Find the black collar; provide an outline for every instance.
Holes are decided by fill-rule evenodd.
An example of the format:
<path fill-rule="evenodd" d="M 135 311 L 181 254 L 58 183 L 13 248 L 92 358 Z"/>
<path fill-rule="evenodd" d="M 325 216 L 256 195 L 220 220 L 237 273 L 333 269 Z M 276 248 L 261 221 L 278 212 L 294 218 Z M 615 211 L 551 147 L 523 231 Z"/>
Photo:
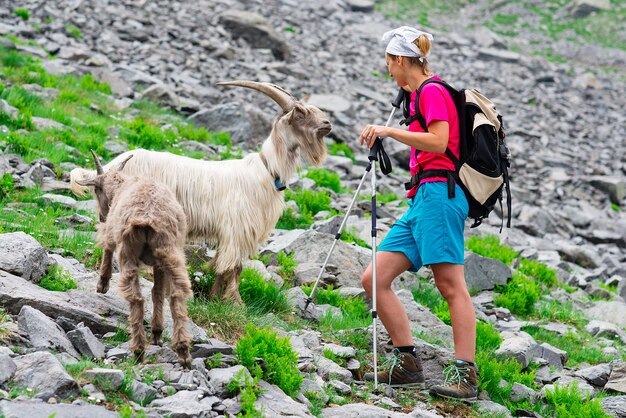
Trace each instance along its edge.
<path fill-rule="evenodd" d="M 286 185 L 281 181 L 280 177 L 271 172 L 266 159 L 262 152 L 259 152 L 259 155 L 264 165 L 268 171 L 274 178 L 274 184 L 277 191 L 282 191 L 286 189 Z"/>

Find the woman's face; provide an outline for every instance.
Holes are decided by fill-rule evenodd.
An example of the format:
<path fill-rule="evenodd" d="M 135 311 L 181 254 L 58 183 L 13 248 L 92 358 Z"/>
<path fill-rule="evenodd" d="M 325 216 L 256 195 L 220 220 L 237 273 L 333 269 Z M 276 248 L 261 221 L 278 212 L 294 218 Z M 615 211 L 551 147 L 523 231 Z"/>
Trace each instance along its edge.
<path fill-rule="evenodd" d="M 407 83 L 405 77 L 405 69 L 401 62 L 405 61 L 400 57 L 392 57 L 387 54 L 386 57 L 386 61 L 388 68 L 389 75 L 394 78 L 398 86 L 401 87 L 405 86 Z"/>

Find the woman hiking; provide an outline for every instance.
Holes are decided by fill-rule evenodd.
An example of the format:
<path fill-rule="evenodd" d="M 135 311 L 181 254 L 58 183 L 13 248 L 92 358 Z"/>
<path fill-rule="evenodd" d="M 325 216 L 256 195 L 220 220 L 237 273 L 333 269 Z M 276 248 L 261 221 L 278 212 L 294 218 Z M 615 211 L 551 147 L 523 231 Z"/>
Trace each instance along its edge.
<path fill-rule="evenodd" d="M 449 197 L 447 171 L 454 171 L 454 163 L 444 154 L 447 146 L 458 159 L 460 152 L 458 115 L 452 98 L 444 86 L 434 83 L 425 85 L 421 91 L 418 107 L 426 122 L 427 133 L 416 120 L 406 130 L 376 125 L 366 125 L 360 136 L 360 143 L 372 147 L 377 137 L 388 137 L 411 147 L 410 170 L 414 186 L 408 191 L 409 207 L 400 220 L 395 223 L 376 252 L 377 276 L 377 308 L 378 314 L 390 336 L 394 347 L 389 368 L 378 373 L 378 381 L 389 384 L 393 387 L 423 387 L 424 381 L 421 362 L 417 354 L 405 309 L 391 288 L 393 280 L 406 270 L 416 272 L 423 266 L 430 266 L 438 289 L 448 303 L 452 325 L 456 359 L 444 370 L 445 384 L 430 388 L 431 395 L 470 401 L 475 400 L 477 395 L 477 368 L 474 363 L 476 331 L 476 320 L 473 305 L 465 283 L 464 270 L 464 225 L 468 212 L 468 203 L 461 188 L 456 184 L 454 197 Z M 382 40 L 386 45 L 386 61 L 390 76 L 394 78 L 398 86 L 411 93 L 411 115 L 416 114 L 414 107 L 416 92 L 425 81 L 432 78 L 441 79 L 431 72 L 427 58 L 433 39 L 432 35 L 406 26 L 385 33 Z M 361 277 L 364 290 L 372 296 L 372 265 L 370 264 Z M 374 380 L 373 374 L 368 374 L 365 379 Z"/>

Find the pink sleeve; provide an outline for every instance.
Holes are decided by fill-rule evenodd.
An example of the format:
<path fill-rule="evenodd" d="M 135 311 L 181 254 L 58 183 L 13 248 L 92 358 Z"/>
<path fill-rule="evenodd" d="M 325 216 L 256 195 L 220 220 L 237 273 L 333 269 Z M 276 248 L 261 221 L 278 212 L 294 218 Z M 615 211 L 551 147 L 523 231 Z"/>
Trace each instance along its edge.
<path fill-rule="evenodd" d="M 429 126 L 432 121 L 449 121 L 448 111 L 445 96 L 443 91 L 444 87 L 437 85 L 429 85 L 424 87 L 420 95 L 420 110 L 426 121 L 426 125 Z"/>

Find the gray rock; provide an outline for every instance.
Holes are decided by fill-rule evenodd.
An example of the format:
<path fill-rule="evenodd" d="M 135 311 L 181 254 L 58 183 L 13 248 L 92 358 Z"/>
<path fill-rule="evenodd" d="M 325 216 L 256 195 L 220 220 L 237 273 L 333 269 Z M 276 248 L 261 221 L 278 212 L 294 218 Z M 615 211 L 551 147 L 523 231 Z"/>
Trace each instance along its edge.
<path fill-rule="evenodd" d="M 199 389 L 194 391 L 180 391 L 173 395 L 163 399 L 159 399 L 155 400 L 150 404 L 150 408 L 165 416 L 170 416 L 173 418 L 205 418 L 212 417 L 211 412 L 212 407 L 216 402 L 216 397 L 205 397 L 204 392 Z"/>
<path fill-rule="evenodd" d="M 108 84 L 111 88 L 111 92 L 115 95 L 122 97 L 127 97 L 132 95 L 133 91 L 126 81 L 118 74 L 107 69 L 103 68 L 93 69 L 91 72 L 95 80 Z"/>
<path fill-rule="evenodd" d="M 309 97 L 307 103 L 311 105 L 315 106 L 325 111 L 332 112 L 349 112 L 352 105 L 350 101 L 341 96 L 330 94 L 314 94 Z"/>
<path fill-rule="evenodd" d="M 433 336 L 440 340 L 448 347 L 453 347 L 452 334 L 452 328 L 437 317 L 427 308 L 417 303 L 414 298 L 411 292 L 403 289 L 395 293 L 405 307 L 410 323 L 411 329 L 419 334 L 424 333 Z"/>
<path fill-rule="evenodd" d="M 130 392 L 131 390 L 130 396 L 132 400 L 142 405 L 147 405 L 156 397 L 157 393 L 156 389 L 151 386 L 133 379 L 133 382 L 131 383 Z"/>
<path fill-rule="evenodd" d="M 37 130 L 43 130 L 51 129 L 55 130 L 63 130 L 67 128 L 67 126 L 54 120 L 40 117 L 33 116 L 31 119 Z"/>
<path fill-rule="evenodd" d="M 12 382 L 18 387 L 24 387 L 31 388 L 36 393 L 36 397 L 46 400 L 52 396 L 63 399 L 78 395 L 79 391 L 79 385 L 65 370 L 59 361 L 53 355 L 48 352 L 35 352 L 14 359 L 17 368 Z"/>
<path fill-rule="evenodd" d="M 105 347 L 93 334 L 90 329 L 86 327 L 81 327 L 67 333 L 67 336 L 77 350 L 84 356 L 94 359 L 103 359 L 105 354 Z"/>
<path fill-rule="evenodd" d="M 493 289 L 497 285 L 505 285 L 512 276 L 512 272 L 510 267 L 498 260 L 484 257 L 474 253 L 469 253 L 465 258 L 465 276 L 468 288 L 481 291 Z"/>
<path fill-rule="evenodd" d="M 255 405 L 255 409 L 259 411 L 264 411 L 265 416 L 272 417 L 281 417 L 286 416 L 296 418 L 296 417 L 309 418 L 314 417 L 305 405 L 295 401 L 281 390 L 278 386 L 270 384 L 264 381 L 260 381 L 259 386 L 263 391 L 256 400 Z"/>
<path fill-rule="evenodd" d="M 0 234 L 0 269 L 33 282 L 38 283 L 44 276 L 48 268 L 49 263 L 46 251 L 33 237 L 23 232 Z"/>
<path fill-rule="evenodd" d="M 218 353 L 229 355 L 233 353 L 233 347 L 220 341 L 216 339 L 211 338 L 207 343 L 201 344 L 195 344 L 192 348 L 191 354 L 193 358 L 197 358 L 201 357 L 206 358 L 210 357 Z"/>
<path fill-rule="evenodd" d="M 202 109 L 189 117 L 190 121 L 207 129 L 214 132 L 224 131 L 229 133 L 233 144 L 242 144 L 252 146 L 265 140 L 272 126 L 263 114 L 258 109 L 237 103 L 227 102 L 207 109 Z"/>
<path fill-rule="evenodd" d="M 339 393 L 345 395 L 350 394 L 352 390 L 350 386 L 343 382 L 338 380 L 331 380 L 327 383 L 332 387 Z"/>
<path fill-rule="evenodd" d="M 585 313 L 589 319 L 595 319 L 600 321 L 604 321 L 612 323 L 622 328 L 626 327 L 626 304 L 620 301 L 602 301 L 598 302 L 593 302 L 590 308 L 586 309 Z"/>
<path fill-rule="evenodd" d="M 369 13 L 375 11 L 375 2 L 371 0 L 346 0 L 346 3 L 351 10 L 357 12 L 362 12 Z"/>
<path fill-rule="evenodd" d="M 108 151 L 112 156 L 116 156 L 128 151 L 128 146 L 126 143 L 113 141 L 108 141 L 103 144 L 104 149 Z"/>
<path fill-rule="evenodd" d="M 9 115 L 11 118 L 15 118 L 18 114 L 18 109 L 12 106 L 7 102 L 3 99 L 0 99 L 0 112 Z"/>
<path fill-rule="evenodd" d="M 63 316 L 77 323 L 83 322 L 91 329 L 100 334 L 117 330 L 117 324 L 126 322 L 125 302 L 120 299 L 106 295 L 73 290 L 66 292 L 52 292 L 44 289 L 19 277 L 0 271 L 0 305 L 5 307 L 9 313 L 17 315 L 22 307 L 26 305 L 38 310 L 50 317 L 56 317 Z"/>
<path fill-rule="evenodd" d="M 115 418 L 119 417 L 117 412 L 107 410 L 106 408 L 99 406 L 85 404 L 79 405 L 58 403 L 60 404 L 50 404 L 42 402 L 28 401 L 10 401 L 5 399 L 0 401 L 0 416 L 7 418 L 47 418 L 51 417 L 66 418 L 82 418 L 86 417 L 93 418 Z"/>
<path fill-rule="evenodd" d="M 334 316 L 342 315 L 340 309 L 329 305 L 317 305 L 312 302 L 304 310 L 308 297 L 300 287 L 294 287 L 287 290 L 285 294 L 289 302 L 293 307 L 297 315 L 303 318 L 318 321 L 327 314 L 328 311 L 332 312 L 333 317 Z"/>
<path fill-rule="evenodd" d="M 123 360 L 131 354 L 129 350 L 124 348 L 119 347 L 115 347 L 107 352 L 106 354 L 106 358 L 114 362 L 122 361 Z"/>
<path fill-rule="evenodd" d="M 169 87 L 163 84 L 155 84 L 147 89 L 141 94 L 141 98 L 144 99 L 150 100 L 168 107 L 177 108 L 179 104 L 179 99 L 175 92 Z"/>
<path fill-rule="evenodd" d="M 626 417 L 626 396 L 609 396 L 601 399 L 600 402 L 605 412 L 611 416 L 619 418 L 623 418 Z"/>
<path fill-rule="evenodd" d="M 321 382 L 304 377 L 303 381 L 300 389 L 301 393 L 305 395 L 310 394 L 314 396 L 318 399 L 322 401 L 325 406 L 329 400 L 329 395 L 324 391 L 323 386 L 323 381 L 318 377 Z"/>
<path fill-rule="evenodd" d="M 603 321 L 596 320 L 592 320 L 585 326 L 585 330 L 593 336 L 598 336 L 610 338 L 618 338 L 626 344 L 626 332 L 621 328 L 615 324 Z"/>
<path fill-rule="evenodd" d="M 592 13 L 597 12 L 603 10 L 611 10 L 611 2 L 608 0 L 577 0 L 572 4 L 571 11 L 571 16 L 576 19 L 584 18 Z"/>
<path fill-rule="evenodd" d="M 16 370 L 16 365 L 15 363 L 8 354 L 0 354 L 0 385 L 3 385 L 7 380 L 11 379 Z"/>
<path fill-rule="evenodd" d="M 510 51 L 506 51 L 497 49 L 489 48 L 481 48 L 478 52 L 478 59 L 490 61 L 504 62 L 511 63 L 515 63 L 519 62 L 520 58 L 520 54 Z"/>
<path fill-rule="evenodd" d="M 622 200 L 626 197 L 626 182 L 623 177 L 607 176 L 595 176 L 590 179 L 590 183 L 595 187 L 607 193 L 612 203 L 616 204 L 620 204 Z"/>
<path fill-rule="evenodd" d="M 352 373 L 348 370 L 338 365 L 338 364 L 331 360 L 319 355 L 314 356 L 314 361 L 317 367 L 317 374 L 325 380 L 336 379 L 348 384 L 352 383 L 353 379 Z"/>
<path fill-rule="evenodd" d="M 533 338 L 528 334 L 524 332 L 514 333 L 507 331 L 501 333 L 502 338 L 504 339 L 499 348 L 496 350 L 495 355 L 504 358 L 513 358 L 525 368 L 527 367 L 534 356 L 537 344 Z"/>
<path fill-rule="evenodd" d="M 243 38 L 254 48 L 263 48 L 270 49 L 275 57 L 280 60 L 287 60 L 290 56 L 290 51 L 288 46 L 284 39 L 276 32 L 268 21 L 261 15 L 251 12 L 240 10 L 229 10 L 221 15 L 219 20 L 226 30 L 230 32 L 233 38 Z"/>
<path fill-rule="evenodd" d="M 122 386 L 125 377 L 123 371 L 115 369 L 95 368 L 84 371 L 81 376 L 93 383 L 101 389 L 105 391 L 116 391 Z"/>
<path fill-rule="evenodd" d="M 67 208 L 72 209 L 76 208 L 76 200 L 68 196 L 52 194 L 45 194 L 41 197 L 46 204 L 54 204 L 66 207 Z"/>
<path fill-rule="evenodd" d="M 608 381 L 611 370 L 611 366 L 607 363 L 589 367 L 579 370 L 575 372 L 575 376 L 583 378 L 591 384 L 598 387 L 603 388 Z"/>
<path fill-rule="evenodd" d="M 605 389 L 615 391 L 615 392 L 626 393 L 626 363 L 620 363 L 622 364 L 615 365 L 612 369 L 607 384 L 605 385 Z"/>
<path fill-rule="evenodd" d="M 329 350 L 331 352 L 336 356 L 340 358 L 350 358 L 356 356 L 356 350 L 352 347 L 346 347 L 331 343 L 327 343 L 322 346 L 323 351 Z"/>
<path fill-rule="evenodd" d="M 497 416 L 503 418 L 512 418 L 510 411 L 504 406 L 494 402 L 485 400 L 480 400 L 475 404 L 477 404 L 477 408 L 480 413 L 491 416 Z"/>
<path fill-rule="evenodd" d="M 27 335 L 33 347 L 40 349 L 49 349 L 66 352 L 76 358 L 80 356 L 70 341 L 61 327 L 51 319 L 38 310 L 26 305 L 21 308 L 18 317 L 18 322 L 20 330 Z"/>
<path fill-rule="evenodd" d="M 386 409 L 372 405 L 362 404 L 348 404 L 338 407 L 332 407 L 323 409 L 321 415 L 324 418 L 403 418 L 413 416 L 407 414 L 390 411 Z"/>
<path fill-rule="evenodd" d="M 542 343 L 537 349 L 535 355 L 546 360 L 551 365 L 556 367 L 557 369 L 562 370 L 566 363 L 568 359 L 568 353 L 547 343 Z"/>
<path fill-rule="evenodd" d="M 522 384 L 515 382 L 511 389 L 511 396 L 510 398 L 512 402 L 519 402 L 525 400 L 533 400 L 537 394 L 534 390 Z"/>
<path fill-rule="evenodd" d="M 215 368 L 208 371 L 208 375 L 210 383 L 217 392 L 218 396 L 226 396 L 229 392 L 227 385 L 234 379 L 239 379 L 239 381 L 242 385 L 247 379 L 252 379 L 249 371 L 244 366 L 239 365 L 227 368 Z"/>

